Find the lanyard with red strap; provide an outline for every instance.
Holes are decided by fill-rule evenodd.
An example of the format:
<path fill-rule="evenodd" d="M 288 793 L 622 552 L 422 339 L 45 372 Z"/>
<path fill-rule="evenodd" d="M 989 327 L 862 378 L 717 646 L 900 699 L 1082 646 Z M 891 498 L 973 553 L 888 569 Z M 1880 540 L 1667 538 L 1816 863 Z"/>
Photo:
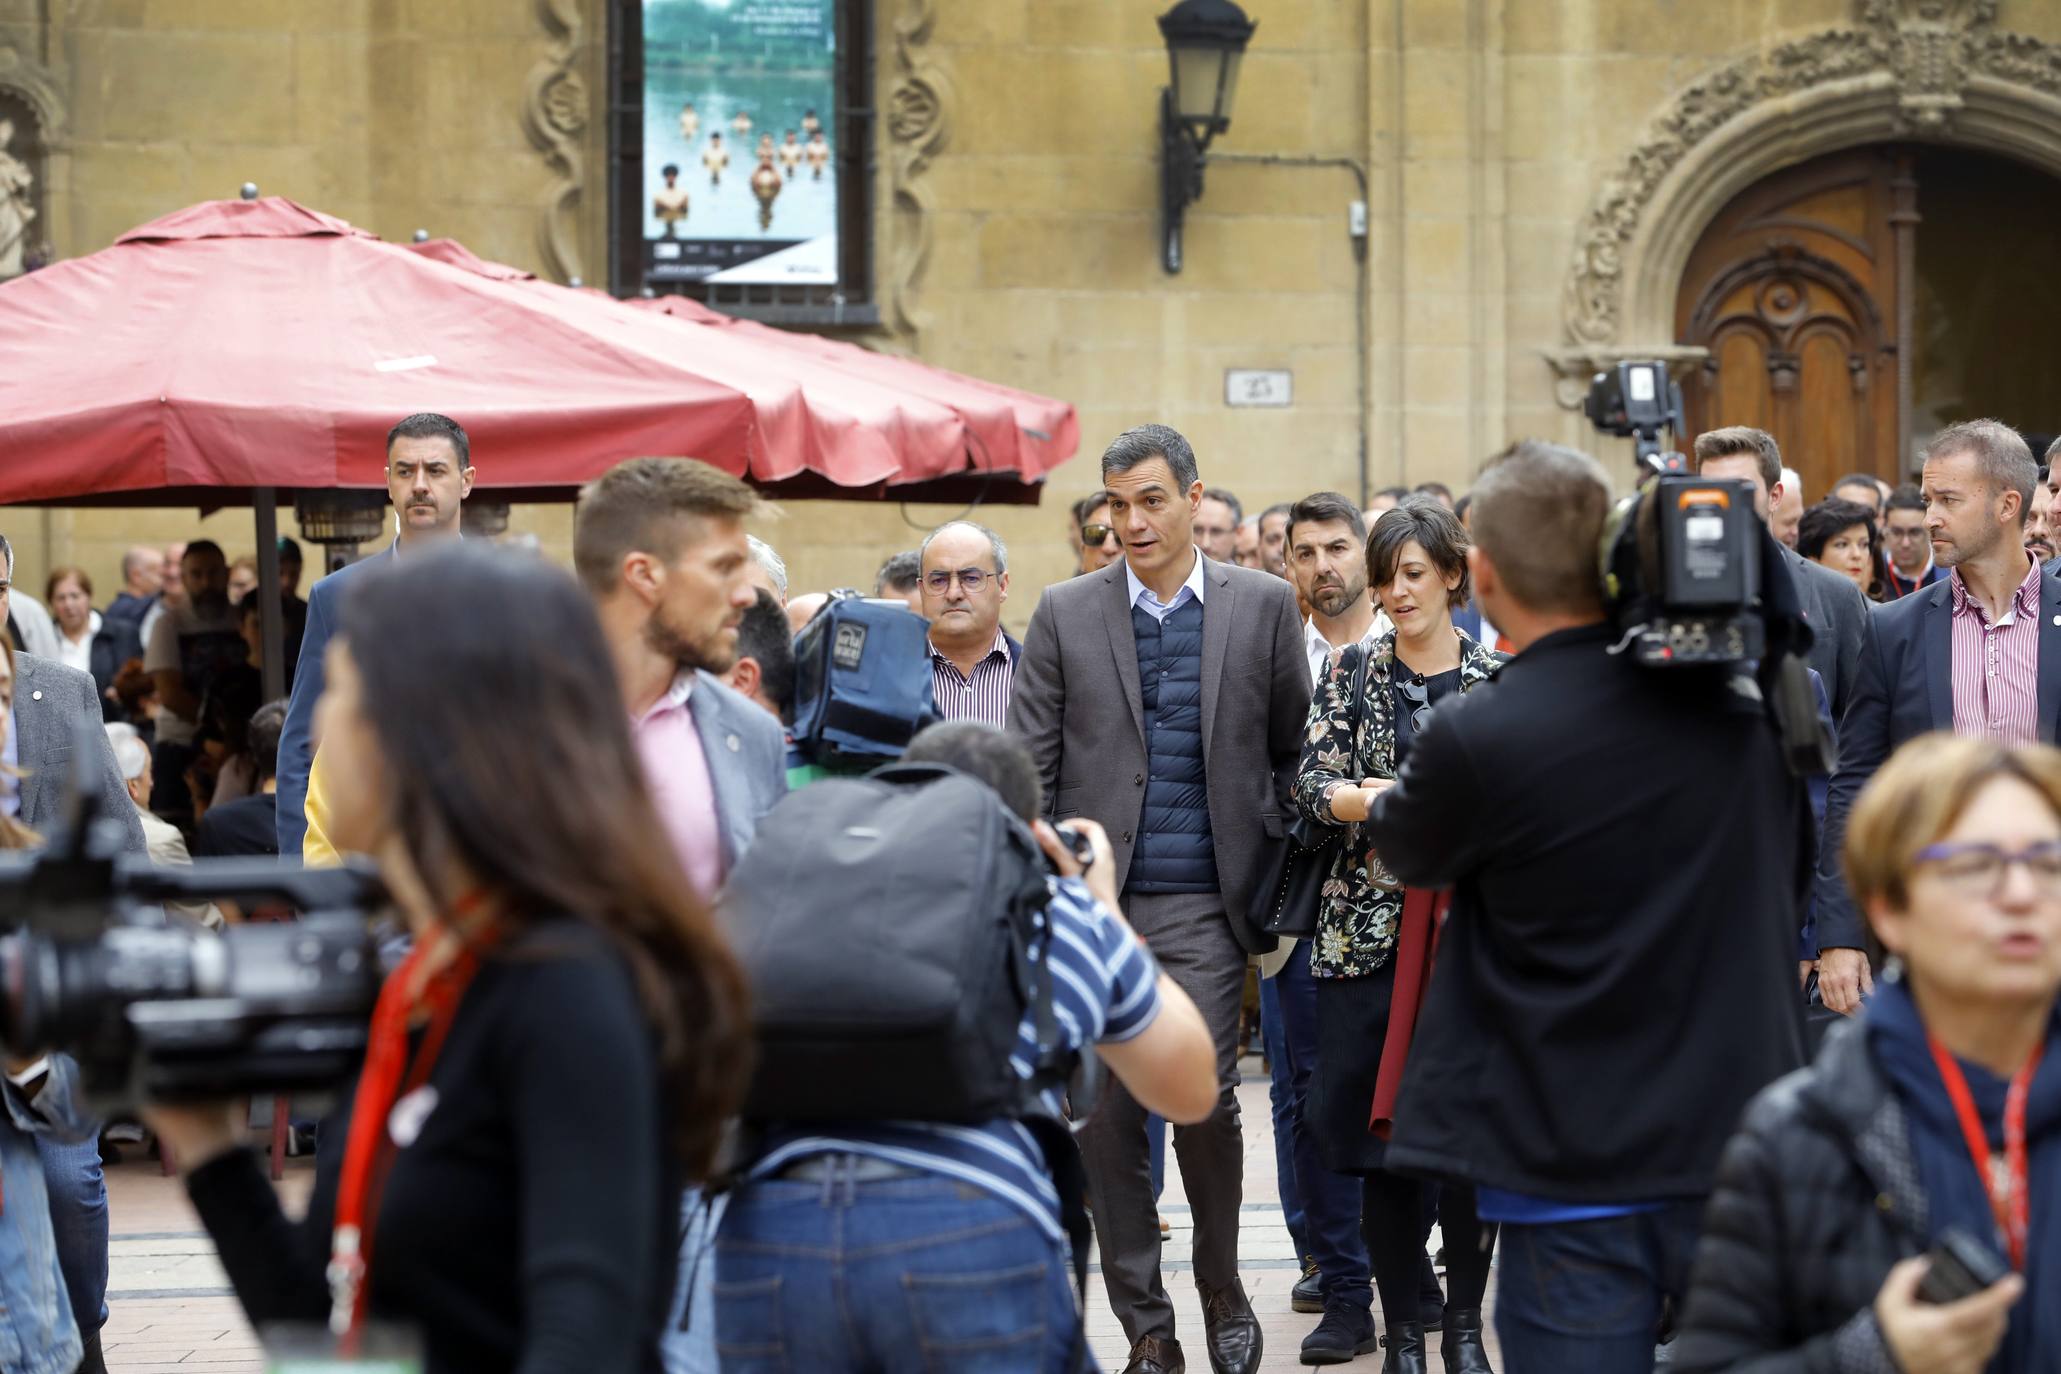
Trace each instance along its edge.
<path fill-rule="evenodd" d="M 424 966 L 440 951 L 441 939 L 421 940 L 383 984 L 371 1021 L 365 1064 L 357 1086 L 337 1194 L 331 1258 L 327 1273 L 332 1299 L 330 1325 L 347 1355 L 354 1355 L 363 1327 L 371 1257 L 371 1226 L 394 1151 L 388 1123 L 396 1103 L 427 1082 L 464 993 L 478 970 L 481 952 L 493 939 L 492 927 L 464 938 L 457 953 L 441 968 L 424 976 Z M 458 900 L 444 925 L 454 932 L 486 899 L 477 889 Z M 409 1027 L 418 1010 L 428 1010 L 428 1021 L 419 1053 L 409 1063 Z"/>
<path fill-rule="evenodd" d="M 1998 1228 L 2005 1238 L 2013 1268 L 2023 1271 L 2029 1230 L 2029 1175 L 2026 1121 L 2029 1089 L 2044 1053 L 2044 1045 L 2036 1047 L 2028 1063 L 2011 1079 L 2004 1115 L 2005 1158 L 1995 1160 L 1964 1073 L 1954 1058 L 1936 1039 L 1928 1038 L 1934 1059 L 1956 1113 L 1972 1160 L 1988 1192 Z"/>

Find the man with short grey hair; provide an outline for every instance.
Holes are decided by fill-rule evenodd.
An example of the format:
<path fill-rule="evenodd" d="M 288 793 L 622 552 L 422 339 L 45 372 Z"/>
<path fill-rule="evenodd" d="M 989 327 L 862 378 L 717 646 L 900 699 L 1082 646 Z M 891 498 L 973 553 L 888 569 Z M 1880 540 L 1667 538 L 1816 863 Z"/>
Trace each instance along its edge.
<path fill-rule="evenodd" d="M 973 720 L 1000 727 L 1007 723 L 1017 664 L 1023 647 L 1000 628 L 1000 613 L 1009 591 L 1006 546 L 991 528 L 969 521 L 953 521 L 931 532 L 919 546 L 921 612 L 931 623 L 927 642 L 936 708 L 943 720 Z"/>
<path fill-rule="evenodd" d="M 1922 474 L 1933 560 L 1948 576 L 1875 610 L 1873 651 L 1863 661 L 1858 688 L 1842 721 L 1838 764 L 1830 785 L 1822 848 L 1828 856 L 1840 854 L 1848 816 L 1860 791 L 1897 747 L 1920 734 L 1943 730 L 2008 743 L 2054 743 L 2061 710 L 2061 573 L 2045 570 L 2026 548 L 2025 523 L 2039 473 L 2025 440 L 2006 424 L 1984 418 L 1944 428 L 1928 445 Z M 1820 992 L 1826 1007 L 1850 1014 L 1873 988 L 1863 924 L 1836 864 L 1821 864 L 1816 886 Z"/>
<path fill-rule="evenodd" d="M 1202 1012 L 1216 1038 L 1221 1084 L 1219 1108 L 1202 1124 L 1175 1128 L 1175 1145 L 1195 1220 L 1193 1271 L 1202 1299 L 1209 1366 L 1219 1374 L 1253 1374 L 1264 1343 L 1238 1275 L 1237 1241 L 1245 1159 L 1237 1101 L 1237 1039 L 1247 954 L 1268 952 L 1276 942 L 1252 923 L 1253 902 L 1284 823 L 1310 699 L 1310 676 L 1293 588 L 1286 580 L 1215 562 L 1196 548 L 1194 526 L 1205 493 L 1194 452 L 1182 434 L 1156 423 L 1129 430 L 1111 442 L 1101 461 L 1112 526 L 1124 549 L 1121 562 L 1046 589 L 1032 619 L 1015 682 L 1009 726 L 1029 743 L 1053 820 L 1086 816 L 1110 832 L 1117 883 L 1134 928 Z M 1170 1374 L 1187 1368 L 1160 1273 L 1160 1240 L 1150 1180 L 1145 1110 L 1119 1086 L 1109 1085 L 1080 1136 L 1105 1280 L 1131 1350 L 1124 1374 Z"/>
<path fill-rule="evenodd" d="M 783 608 L 787 602 L 789 581 L 788 571 L 783 559 L 771 545 L 755 536 L 747 535 L 747 543 L 753 563 L 750 575 L 752 581 L 769 592 Z"/>

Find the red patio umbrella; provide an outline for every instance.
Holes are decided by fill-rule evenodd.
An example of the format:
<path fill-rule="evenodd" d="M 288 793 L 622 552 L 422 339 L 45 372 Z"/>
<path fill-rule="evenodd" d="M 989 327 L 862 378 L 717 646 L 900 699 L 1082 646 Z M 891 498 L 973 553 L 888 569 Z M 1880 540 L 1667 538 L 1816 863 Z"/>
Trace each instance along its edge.
<path fill-rule="evenodd" d="M 635 347 L 613 347 L 481 277 L 452 270 L 284 198 L 198 204 L 123 235 L 111 248 L 0 284 L 0 503 L 151 499 L 206 502 L 214 489 L 377 485 L 387 430 L 399 416 L 424 409 L 453 414 L 471 433 L 482 486 L 560 490 L 593 477 L 621 458 L 654 452 L 695 456 L 742 475 L 765 456 L 756 403 L 739 388 L 685 374 Z"/>
<path fill-rule="evenodd" d="M 1069 404 L 812 335 L 793 334 L 723 315 L 682 296 L 621 303 L 601 292 L 557 287 L 504 264 L 485 262 L 453 240 L 433 240 L 411 246 L 424 256 L 531 291 L 559 313 L 620 342 L 637 339 L 693 370 L 725 380 L 755 395 L 768 384 L 798 386 L 811 433 L 805 467 L 855 485 L 865 465 L 857 458 L 871 442 L 884 481 L 901 483 L 961 473 L 1012 474 L 1021 482 L 1040 478 L 1074 452 L 1079 438 L 1075 412 Z M 655 339 L 645 323 L 655 314 L 666 318 Z M 795 475 L 791 467 L 764 475 L 775 480 Z M 769 437 L 769 452 L 786 449 Z M 846 452 L 841 462 L 829 456 L 833 449 Z"/>

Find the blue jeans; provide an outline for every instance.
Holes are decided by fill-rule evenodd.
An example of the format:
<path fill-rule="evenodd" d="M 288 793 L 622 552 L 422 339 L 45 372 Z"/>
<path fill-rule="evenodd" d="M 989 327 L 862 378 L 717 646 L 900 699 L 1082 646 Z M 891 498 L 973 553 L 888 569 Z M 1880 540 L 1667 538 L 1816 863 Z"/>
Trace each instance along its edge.
<path fill-rule="evenodd" d="M 57 1257 L 75 1319 L 83 1336 L 98 1330 L 107 1318 L 105 1300 L 109 1269 L 109 1231 L 108 1202 L 97 1137 L 69 1144 L 44 1133 L 33 1136 L 42 1162 Z"/>
<path fill-rule="evenodd" d="M 1296 1117 L 1292 1062 L 1283 1025 L 1277 985 L 1281 975 L 1260 980 L 1260 1020 L 1262 1041 L 1270 1072 L 1269 1090 L 1278 1190 L 1286 1226 L 1299 1264 L 1312 1254 L 1298 1188 L 1294 1148 L 1294 1124 Z"/>
<path fill-rule="evenodd" d="M 687 1188 L 682 1195 L 681 1232 L 683 1239 L 675 1277 L 675 1292 L 666 1329 L 661 1334 L 660 1349 L 665 1374 L 717 1374 L 721 1366 L 716 1353 L 714 1307 L 715 1237 L 723 1223 L 729 1194 L 706 1195 L 700 1188 Z"/>
<path fill-rule="evenodd" d="M 747 1184 L 732 1199 L 716 1248 L 716 1337 L 724 1374 L 911 1374 L 977 1370 L 984 1374 L 1073 1374 L 1082 1366 L 1081 1321 L 1068 1247 L 1049 1238 L 1026 1213 L 983 1190 L 940 1176 L 926 1174 L 878 1181 L 769 1181 Z"/>
<path fill-rule="evenodd" d="M 1644 1374 L 1653 1368 L 1655 1342 L 1664 1298 L 1672 1297 L 1679 1308 L 1685 1296 L 1706 1200 L 1698 1198 L 1637 1215 L 1578 1222 L 1503 1225 L 1495 1321 L 1507 1374 Z"/>
<path fill-rule="evenodd" d="M 1372 1306 L 1371 1265 L 1361 1224 L 1363 1187 L 1360 1178 L 1333 1172 L 1324 1167 L 1313 1131 L 1304 1128 L 1303 1122 L 1315 1067 L 1317 1039 L 1316 983 L 1310 971 L 1310 940 L 1299 943 L 1277 975 L 1262 986 L 1273 987 L 1283 1053 L 1275 1062 L 1275 1083 L 1282 1081 L 1281 1059 L 1286 1059 L 1291 1107 L 1290 1129 L 1295 1187 L 1300 1204 L 1299 1225 L 1308 1247 L 1297 1253 L 1315 1256 L 1327 1304 L 1337 1302 L 1367 1310 Z"/>

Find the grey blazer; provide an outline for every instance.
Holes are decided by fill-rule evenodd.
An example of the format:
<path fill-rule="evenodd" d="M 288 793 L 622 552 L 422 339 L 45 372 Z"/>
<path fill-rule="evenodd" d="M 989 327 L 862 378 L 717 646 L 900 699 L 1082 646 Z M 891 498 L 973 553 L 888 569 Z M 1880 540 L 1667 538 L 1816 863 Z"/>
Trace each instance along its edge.
<path fill-rule="evenodd" d="M 91 726 L 92 745 L 98 757 L 93 772 L 98 777 L 102 814 L 123 826 L 125 852 L 146 853 L 145 836 L 103 728 L 99 693 L 91 675 L 36 655 L 17 653 L 14 710 L 18 760 L 26 775 L 21 781 L 21 822 L 45 837 L 60 818 L 64 791 L 71 768 L 76 728 L 81 723 Z"/>
<path fill-rule="evenodd" d="M 1295 596 L 1286 580 L 1206 559 L 1202 669 L 1202 729 L 1210 815 L 1220 889 L 1234 934 L 1248 952 L 1264 953 L 1275 944 L 1247 919 L 1255 888 L 1263 881 L 1272 842 L 1283 839 L 1310 696 L 1310 673 Z M 1119 891 L 1126 879 L 1142 808 L 1147 761 L 1137 653 L 1124 562 L 1046 588 L 1033 615 L 1014 685 L 1009 727 L 1025 738 L 1038 765 L 1048 814 L 1056 820 L 1085 815 L 1104 825 L 1114 846 Z"/>
<path fill-rule="evenodd" d="M 705 672 L 699 672 L 689 703 L 707 762 L 721 830 L 724 872 L 731 871 L 750 843 L 757 823 L 787 792 L 785 735 L 778 721 L 767 711 Z"/>

